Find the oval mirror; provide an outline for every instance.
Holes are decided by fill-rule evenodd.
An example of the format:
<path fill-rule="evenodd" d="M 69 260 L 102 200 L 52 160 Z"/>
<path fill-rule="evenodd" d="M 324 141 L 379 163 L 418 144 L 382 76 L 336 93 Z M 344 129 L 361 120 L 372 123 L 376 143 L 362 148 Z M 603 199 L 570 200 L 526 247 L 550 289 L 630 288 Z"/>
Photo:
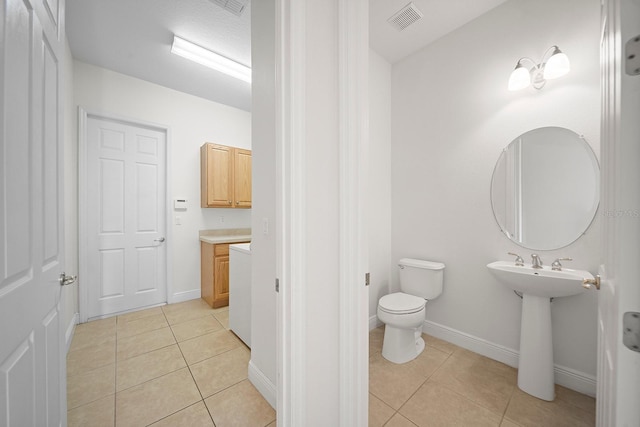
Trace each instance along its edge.
<path fill-rule="evenodd" d="M 532 130 L 519 136 L 504 149 L 495 166 L 491 186 L 491 202 L 495 218 L 503 233 L 514 242 L 523 247 L 536 250 L 549 250 L 561 248 L 572 243 L 585 232 L 593 220 L 599 203 L 599 166 L 593 150 L 583 137 L 568 129 L 557 127 L 545 127 Z"/>

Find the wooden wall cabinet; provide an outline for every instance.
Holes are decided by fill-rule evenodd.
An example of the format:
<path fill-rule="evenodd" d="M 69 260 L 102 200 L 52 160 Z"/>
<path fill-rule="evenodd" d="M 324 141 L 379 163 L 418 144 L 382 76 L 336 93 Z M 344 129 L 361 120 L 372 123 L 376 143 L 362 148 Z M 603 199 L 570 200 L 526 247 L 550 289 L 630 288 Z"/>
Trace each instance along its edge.
<path fill-rule="evenodd" d="M 251 190 L 252 183 L 251 150 L 243 149 L 210 143 L 205 143 L 201 148 L 201 207 L 230 208 L 250 208 L 252 197 Z"/>
<path fill-rule="evenodd" d="M 229 302 L 229 244 L 212 244 L 201 241 L 201 298 L 205 300 L 211 307 L 216 308 L 227 306 Z M 249 243 L 247 242 L 236 242 L 239 243 Z"/>

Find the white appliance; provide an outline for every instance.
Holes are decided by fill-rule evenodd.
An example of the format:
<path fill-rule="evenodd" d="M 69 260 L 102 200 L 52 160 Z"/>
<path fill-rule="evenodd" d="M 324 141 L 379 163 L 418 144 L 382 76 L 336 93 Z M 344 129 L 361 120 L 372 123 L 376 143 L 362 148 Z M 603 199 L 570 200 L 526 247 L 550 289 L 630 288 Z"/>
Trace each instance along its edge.
<path fill-rule="evenodd" d="M 229 327 L 247 346 L 251 347 L 251 252 L 250 243 L 241 243 L 229 245 Z"/>

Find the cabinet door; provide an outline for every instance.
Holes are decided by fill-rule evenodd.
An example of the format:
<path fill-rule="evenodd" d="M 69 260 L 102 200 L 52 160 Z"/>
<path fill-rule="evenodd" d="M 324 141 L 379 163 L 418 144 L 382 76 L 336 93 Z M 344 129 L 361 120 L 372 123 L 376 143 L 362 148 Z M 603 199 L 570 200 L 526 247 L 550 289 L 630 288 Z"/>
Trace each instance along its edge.
<path fill-rule="evenodd" d="M 212 306 L 215 308 L 226 306 L 228 305 L 229 297 L 229 255 L 224 256 L 216 256 L 214 260 L 214 289 L 213 302 Z"/>
<path fill-rule="evenodd" d="M 202 198 L 201 203 L 202 207 L 232 207 L 233 195 L 233 149 L 230 147 L 208 143 L 202 146 L 201 153 L 201 186 Z"/>
<path fill-rule="evenodd" d="M 211 307 L 214 301 L 214 245 L 203 242 L 201 242 L 201 298 L 204 299 Z"/>
<path fill-rule="evenodd" d="M 234 158 L 234 193 L 235 207 L 250 208 L 252 203 L 252 164 L 251 151 L 243 149 L 235 149 Z"/>

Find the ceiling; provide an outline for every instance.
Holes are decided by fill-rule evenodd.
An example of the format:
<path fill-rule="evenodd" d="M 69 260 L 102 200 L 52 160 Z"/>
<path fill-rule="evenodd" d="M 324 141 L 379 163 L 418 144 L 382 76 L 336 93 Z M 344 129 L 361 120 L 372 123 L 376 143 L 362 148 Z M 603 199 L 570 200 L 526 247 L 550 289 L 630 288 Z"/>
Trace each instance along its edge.
<path fill-rule="evenodd" d="M 228 0 L 237 4 L 242 3 L 246 6 L 239 16 L 217 5 L 226 0 L 67 0 L 66 12 L 67 33 L 72 54 L 75 59 L 250 112 L 251 104 L 251 89 L 249 84 L 169 53 L 174 34 L 248 66 L 251 66 L 250 35 L 250 0 Z M 387 19 L 407 4 L 410 0 L 370 0 L 370 46 L 391 63 L 396 62 L 507 0 L 412 0 L 424 17 L 400 32 L 388 23 Z"/>

